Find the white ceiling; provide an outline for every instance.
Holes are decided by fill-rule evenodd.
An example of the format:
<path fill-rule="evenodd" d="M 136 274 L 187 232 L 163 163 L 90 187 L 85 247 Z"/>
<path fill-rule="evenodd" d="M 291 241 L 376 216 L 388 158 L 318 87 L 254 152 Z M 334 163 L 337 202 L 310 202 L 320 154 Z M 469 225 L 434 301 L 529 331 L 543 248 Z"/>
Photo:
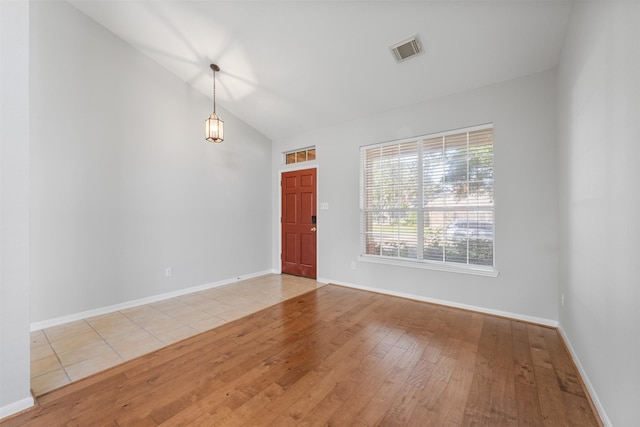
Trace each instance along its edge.
<path fill-rule="evenodd" d="M 217 75 L 217 103 L 273 140 L 365 116 L 553 68 L 557 64 L 571 7 L 569 0 L 430 1 L 101 1 L 71 0 L 73 5 L 207 96 L 211 97 L 211 62 L 217 63 L 222 69 Z M 389 46 L 418 33 L 426 52 L 400 64 L 394 61 Z M 203 120 L 210 111 L 203 111 Z"/>

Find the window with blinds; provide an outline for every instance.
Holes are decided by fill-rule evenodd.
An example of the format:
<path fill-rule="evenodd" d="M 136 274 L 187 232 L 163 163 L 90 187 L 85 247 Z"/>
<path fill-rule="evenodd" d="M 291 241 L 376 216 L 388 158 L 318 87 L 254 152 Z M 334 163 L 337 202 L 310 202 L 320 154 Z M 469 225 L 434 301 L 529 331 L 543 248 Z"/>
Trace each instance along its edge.
<path fill-rule="evenodd" d="M 433 263 L 450 264 L 475 268 L 492 269 L 494 265 L 493 143 L 493 125 L 485 125 L 398 141 L 361 147 L 361 250 L 363 256 Z"/>

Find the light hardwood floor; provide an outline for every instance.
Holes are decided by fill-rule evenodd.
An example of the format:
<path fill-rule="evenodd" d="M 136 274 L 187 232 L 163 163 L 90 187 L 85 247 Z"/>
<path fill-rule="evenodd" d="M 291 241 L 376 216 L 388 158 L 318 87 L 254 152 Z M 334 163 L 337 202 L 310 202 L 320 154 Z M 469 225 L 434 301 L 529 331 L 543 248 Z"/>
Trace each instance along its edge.
<path fill-rule="evenodd" d="M 40 396 L 37 407 L 1 423 L 5 426 L 100 425 L 201 425 L 205 426 L 294 425 L 370 426 L 375 425 L 447 426 L 466 425 L 495 426 L 599 426 L 574 366 L 555 330 L 502 318 L 336 286 L 328 285 L 104 371 Z"/>

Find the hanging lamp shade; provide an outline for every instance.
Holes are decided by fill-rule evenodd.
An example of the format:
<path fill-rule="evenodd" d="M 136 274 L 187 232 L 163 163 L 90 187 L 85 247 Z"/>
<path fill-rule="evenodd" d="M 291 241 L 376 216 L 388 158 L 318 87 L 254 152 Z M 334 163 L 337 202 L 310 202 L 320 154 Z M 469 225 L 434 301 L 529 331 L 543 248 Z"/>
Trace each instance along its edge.
<path fill-rule="evenodd" d="M 216 113 L 212 113 L 205 121 L 206 125 L 206 140 L 212 142 L 219 143 L 224 140 L 224 122 L 220 119 Z"/>
<path fill-rule="evenodd" d="M 211 115 L 206 119 L 205 124 L 205 136 L 206 140 L 211 142 L 218 143 L 222 142 L 224 139 L 224 123 L 219 117 L 216 113 L 216 86 L 215 73 L 221 69 L 215 64 L 210 64 L 213 74 L 213 111 Z"/>

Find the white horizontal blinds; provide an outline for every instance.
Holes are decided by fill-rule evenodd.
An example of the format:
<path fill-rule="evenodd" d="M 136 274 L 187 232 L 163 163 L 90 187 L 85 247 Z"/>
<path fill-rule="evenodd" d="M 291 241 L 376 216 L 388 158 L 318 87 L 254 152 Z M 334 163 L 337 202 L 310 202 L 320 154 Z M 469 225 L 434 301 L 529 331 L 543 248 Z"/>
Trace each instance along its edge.
<path fill-rule="evenodd" d="M 433 137 L 428 136 L 418 142 L 414 141 L 387 144 L 363 148 L 361 205 L 363 217 L 362 226 L 362 254 L 474 265 L 493 266 L 493 129 L 490 125 L 466 130 L 443 133 Z"/>
<path fill-rule="evenodd" d="M 469 160 L 468 165 L 469 173 L 469 181 L 468 202 L 470 206 L 483 207 L 493 207 L 493 129 L 491 129 L 469 132 Z"/>
<path fill-rule="evenodd" d="M 483 129 L 469 132 L 469 180 L 468 203 L 469 207 L 468 252 L 468 264 L 493 266 L 494 220 L 493 181 L 493 129 Z"/>
<path fill-rule="evenodd" d="M 385 145 L 364 150 L 363 173 L 363 251 L 365 254 L 417 259 L 417 236 L 416 229 L 418 193 L 418 146 L 416 141 Z"/>
<path fill-rule="evenodd" d="M 444 177 L 445 173 L 444 136 L 423 140 L 423 195 L 422 206 L 425 210 L 423 224 L 424 242 L 423 255 L 424 259 L 436 261 L 444 261 L 444 237 L 443 232 L 446 222 L 442 209 L 446 205 Z"/>
<path fill-rule="evenodd" d="M 423 140 L 424 182 L 423 188 L 424 224 L 424 259 L 475 265 L 493 265 L 493 128 L 488 128 L 466 132 L 454 133 Z"/>

